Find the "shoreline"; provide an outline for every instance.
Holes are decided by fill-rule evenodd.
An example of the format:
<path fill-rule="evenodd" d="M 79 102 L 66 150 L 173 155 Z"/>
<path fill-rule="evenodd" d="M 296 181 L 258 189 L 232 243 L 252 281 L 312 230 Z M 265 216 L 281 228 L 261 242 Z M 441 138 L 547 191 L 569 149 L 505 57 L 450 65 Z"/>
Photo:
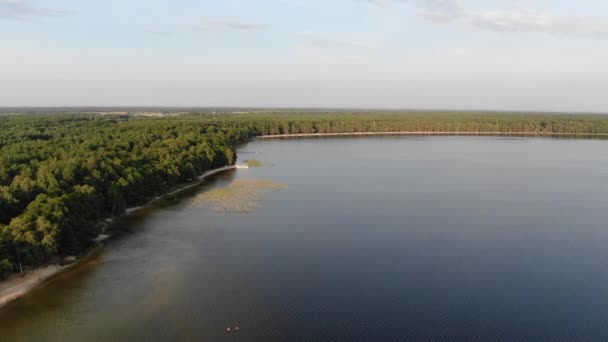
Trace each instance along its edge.
<path fill-rule="evenodd" d="M 105 229 L 114 222 L 115 219 L 130 215 L 139 210 L 146 208 L 155 202 L 166 197 L 174 195 L 191 188 L 199 185 L 209 177 L 225 171 L 236 169 L 236 165 L 230 165 L 210 170 L 197 177 L 196 181 L 184 185 L 170 192 L 157 196 L 143 205 L 126 209 L 124 214 L 115 218 L 106 218 L 97 224 L 104 224 L 101 234 L 94 240 L 98 242 L 94 247 L 89 250 L 80 258 L 74 262 L 68 265 L 50 264 L 28 271 L 21 275 L 17 273 L 12 275 L 7 279 L 0 282 L 0 310 L 10 303 L 26 295 L 39 286 L 51 280 L 56 276 L 75 267 L 95 255 L 99 252 L 103 242 L 110 236 L 105 235 Z M 109 219 L 113 221 L 108 223 Z"/>
<path fill-rule="evenodd" d="M 330 137 L 381 136 L 468 136 L 518 136 L 541 137 L 564 136 L 579 137 L 608 137 L 608 133 L 570 133 L 572 132 L 562 133 L 528 132 L 510 132 L 488 131 L 465 132 L 451 131 L 446 131 L 442 132 L 438 131 L 396 131 L 394 132 L 362 132 L 340 133 L 304 133 L 290 134 L 268 135 L 257 136 L 256 139 L 265 139 L 297 138 L 318 137 Z"/>
<path fill-rule="evenodd" d="M 133 214 L 133 213 L 146 208 L 155 202 L 169 196 L 175 195 L 181 192 L 197 186 L 201 184 L 205 179 L 219 173 L 230 170 L 237 169 L 236 165 L 230 165 L 210 170 L 197 177 L 196 180 L 186 183 L 168 192 L 155 197 L 144 204 L 143 205 L 129 208 L 126 209 L 124 214 L 115 218 L 119 218 Z M 100 223 L 103 223 L 107 220 L 113 218 L 107 218 Z"/>

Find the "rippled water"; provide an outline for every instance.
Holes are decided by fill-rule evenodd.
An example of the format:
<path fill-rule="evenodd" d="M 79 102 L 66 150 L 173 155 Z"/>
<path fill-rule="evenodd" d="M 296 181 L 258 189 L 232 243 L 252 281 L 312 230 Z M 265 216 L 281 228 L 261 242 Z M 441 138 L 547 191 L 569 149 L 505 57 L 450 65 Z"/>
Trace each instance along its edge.
<path fill-rule="evenodd" d="M 261 160 L 267 166 L 234 171 L 199 189 L 206 192 L 241 179 L 267 180 L 286 185 L 286 189 L 264 193 L 251 213 L 220 212 L 192 204 L 197 193 L 182 196 L 139 212 L 122 223 L 127 233 L 109 244 L 101 255 L 76 270 L 63 275 L 0 312 L 0 340 L 75 341 L 191 340 L 196 341 L 403 341 L 438 340 L 469 341 L 608 340 L 608 167 L 607 140 L 459 137 L 378 137 L 255 141 L 241 148 L 240 158 Z"/>

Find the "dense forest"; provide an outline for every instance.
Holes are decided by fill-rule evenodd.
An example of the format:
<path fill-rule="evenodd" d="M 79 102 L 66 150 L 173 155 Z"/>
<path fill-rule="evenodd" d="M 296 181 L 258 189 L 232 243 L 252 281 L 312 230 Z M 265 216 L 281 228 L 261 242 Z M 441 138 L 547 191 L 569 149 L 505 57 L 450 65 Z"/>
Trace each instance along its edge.
<path fill-rule="evenodd" d="M 196 123 L 190 120 L 166 120 L 120 117 L 72 115 L 68 116 L 55 115 L 51 116 L 0 116 L 0 277 L 24 267 L 41 265 L 56 256 L 75 254 L 85 250 L 99 233 L 96 223 L 105 217 L 118 216 L 128 207 L 140 204 L 178 183 L 190 180 L 207 170 L 233 163 L 236 159 L 233 145 L 246 139 L 247 135 L 233 129 L 226 130 L 208 122 Z"/>
<path fill-rule="evenodd" d="M 0 115 L 0 278 L 22 269 L 42 265 L 58 257 L 80 253 L 88 248 L 99 233 L 99 223 L 102 218 L 120 216 L 128 207 L 141 204 L 176 185 L 193 179 L 208 170 L 234 163 L 236 159 L 235 146 L 255 136 L 285 134 L 419 131 L 438 132 L 528 132 L 532 134 L 568 133 L 585 134 L 608 134 L 608 117 L 597 115 L 539 115 L 449 112 L 445 113 L 316 113 L 199 114 L 154 118 L 125 115 L 59 114 Z"/>

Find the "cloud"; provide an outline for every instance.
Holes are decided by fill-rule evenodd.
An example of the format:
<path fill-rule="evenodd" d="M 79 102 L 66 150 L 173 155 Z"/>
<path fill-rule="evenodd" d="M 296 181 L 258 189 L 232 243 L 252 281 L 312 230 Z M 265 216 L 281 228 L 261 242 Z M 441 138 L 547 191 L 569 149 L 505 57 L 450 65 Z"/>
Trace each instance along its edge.
<path fill-rule="evenodd" d="M 469 12 L 466 17 L 455 18 L 466 22 L 477 27 L 498 31 L 523 32 L 538 32 L 561 35 L 596 37 L 603 37 L 608 38 L 608 22 L 595 18 L 579 16 L 561 16 L 549 13 L 533 12 Z"/>
<path fill-rule="evenodd" d="M 366 1 L 371 3 L 380 7 L 389 7 L 394 2 L 391 0 L 366 0 Z"/>
<path fill-rule="evenodd" d="M 224 20 L 209 20 L 203 24 L 196 27 L 210 31 L 217 31 L 238 30 L 242 31 L 257 30 L 261 30 L 265 28 L 263 25 L 253 23 L 243 22 Z"/>
<path fill-rule="evenodd" d="M 26 5 L 24 1 L 18 0 L 0 0 L 0 18 L 11 19 L 19 19 L 24 17 L 30 14 L 34 10 L 27 5 Z"/>
<path fill-rule="evenodd" d="M 586 16 L 574 16 L 560 15 L 548 12 L 543 12 L 528 10 L 499 10 L 491 11 L 466 8 L 460 0 L 363 0 L 379 7 L 387 7 L 399 3 L 406 3 L 416 8 L 419 17 L 434 23 L 461 23 L 483 29 L 504 32 L 535 32 L 548 34 L 587 37 L 599 37 L 608 38 L 608 20 L 602 20 L 596 17 Z"/>
<path fill-rule="evenodd" d="M 313 46 L 319 48 L 327 48 L 353 51 L 354 50 L 370 49 L 373 47 L 368 44 L 361 42 L 340 38 L 325 34 L 310 32 L 303 32 L 296 35 L 302 43 L 309 46 Z"/>
<path fill-rule="evenodd" d="M 369 44 L 325 33 L 307 32 L 302 32 L 297 34 L 289 48 L 294 54 L 301 57 L 304 56 L 310 60 L 335 61 L 340 61 L 344 62 L 348 61 L 361 60 L 374 46 Z"/>
<path fill-rule="evenodd" d="M 159 29 L 150 28 L 145 30 L 145 33 L 149 35 L 156 36 L 169 36 L 173 34 L 174 32 L 167 30 L 165 30 Z"/>
<path fill-rule="evenodd" d="M 65 14 L 66 12 L 65 10 L 56 8 L 36 8 L 32 6 L 25 0 L 0 0 L 0 19 L 5 19 L 22 20 L 27 19 L 34 16 L 49 16 Z"/>

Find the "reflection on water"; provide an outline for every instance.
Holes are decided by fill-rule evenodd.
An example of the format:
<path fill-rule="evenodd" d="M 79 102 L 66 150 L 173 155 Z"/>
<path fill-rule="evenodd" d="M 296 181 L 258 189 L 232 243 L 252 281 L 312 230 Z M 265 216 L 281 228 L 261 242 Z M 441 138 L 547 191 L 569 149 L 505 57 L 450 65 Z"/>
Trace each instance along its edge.
<path fill-rule="evenodd" d="M 0 341 L 335 341 L 456 340 L 471 341 L 608 340 L 608 234 L 604 220 L 608 202 L 608 157 L 603 140 L 463 137 L 378 137 L 267 141 L 255 141 L 244 147 L 275 167 L 259 167 L 229 172 L 198 188 L 166 199 L 119 221 L 123 234 L 106 246 L 102 255 L 56 278 L 0 312 Z"/>

